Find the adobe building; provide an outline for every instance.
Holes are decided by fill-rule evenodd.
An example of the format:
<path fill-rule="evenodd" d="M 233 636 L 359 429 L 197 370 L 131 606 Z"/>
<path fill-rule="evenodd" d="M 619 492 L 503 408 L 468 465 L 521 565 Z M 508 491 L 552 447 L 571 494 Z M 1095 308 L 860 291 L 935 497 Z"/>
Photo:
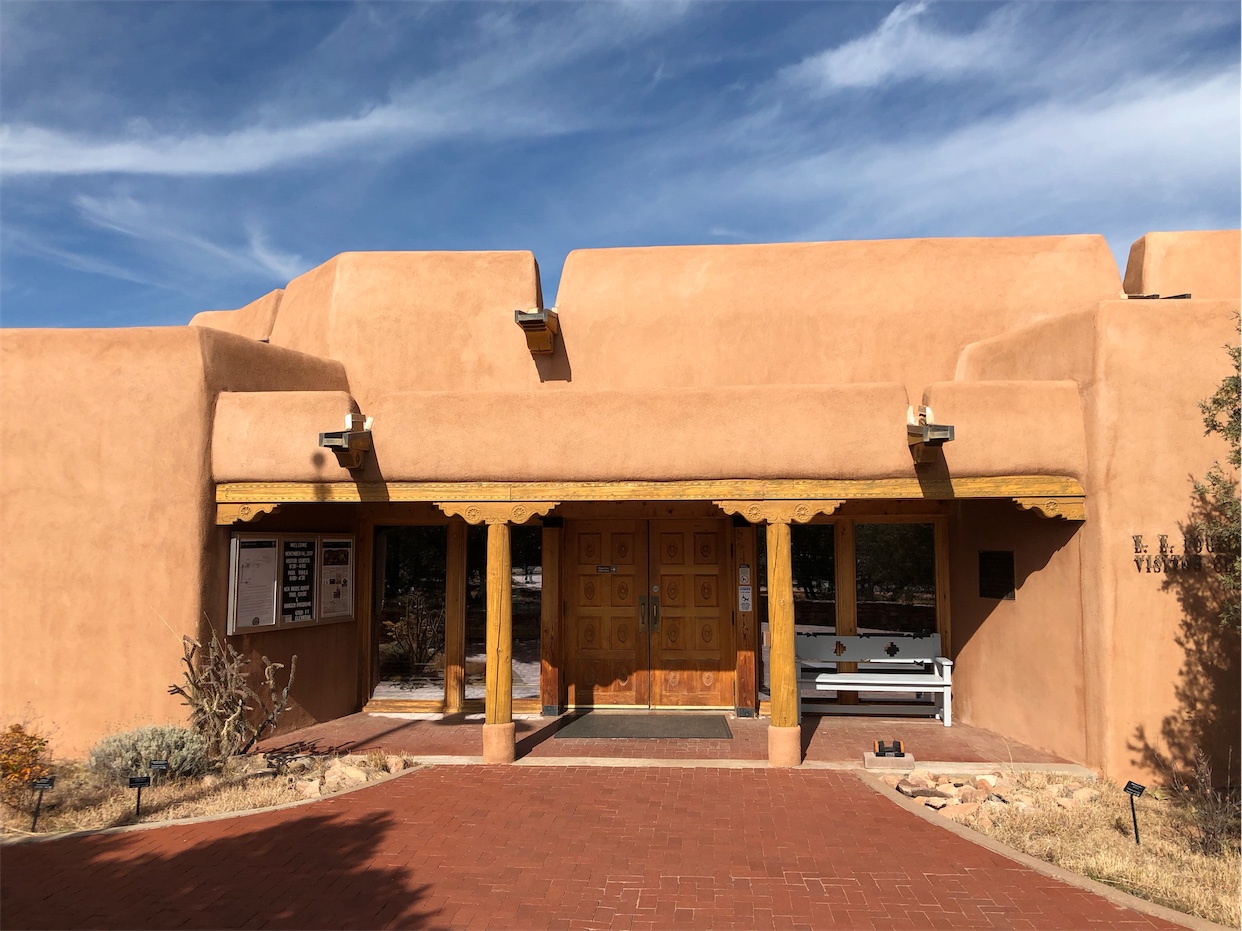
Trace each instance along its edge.
<path fill-rule="evenodd" d="M 485 758 L 513 758 L 513 715 L 590 707 L 717 709 L 770 717 L 770 761 L 797 764 L 800 713 L 865 711 L 851 693 L 800 693 L 794 633 L 935 635 L 953 664 L 954 717 L 1128 779 L 1142 759 L 1135 739 L 1156 736 L 1185 703 L 1183 609 L 1166 568 L 1198 572 L 1213 555 L 1184 534 L 1192 481 L 1227 453 L 1218 437 L 1205 437 L 1197 406 L 1230 371 L 1224 346 L 1238 340 L 1239 234 L 1235 232 L 1151 233 L 1134 244 L 1123 282 L 1104 239 L 1095 235 L 582 250 L 568 256 L 554 308 L 545 309 L 536 259 L 529 253 L 345 253 L 239 310 L 199 313 L 187 327 L 4 331 L 0 714 L 5 722 L 35 715 L 63 754 L 81 753 L 108 731 L 186 716 L 166 687 L 180 678 L 181 637 L 220 635 L 246 654 L 299 663 L 286 730 L 364 710 L 486 711 Z"/>

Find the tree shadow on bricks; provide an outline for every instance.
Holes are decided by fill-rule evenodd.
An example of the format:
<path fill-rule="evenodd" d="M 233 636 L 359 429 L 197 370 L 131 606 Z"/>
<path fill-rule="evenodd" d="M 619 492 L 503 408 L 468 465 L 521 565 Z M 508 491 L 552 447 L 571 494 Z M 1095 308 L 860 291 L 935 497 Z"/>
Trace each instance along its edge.
<path fill-rule="evenodd" d="M 8 846 L 0 850 L 0 902 L 5 928 L 371 928 L 431 928 L 440 925 L 433 910 L 418 907 L 430 890 L 398 862 L 385 858 L 387 850 L 399 855 L 402 845 L 383 842 L 397 826 L 388 814 L 363 820 L 337 815 L 278 813 L 156 829 Z"/>

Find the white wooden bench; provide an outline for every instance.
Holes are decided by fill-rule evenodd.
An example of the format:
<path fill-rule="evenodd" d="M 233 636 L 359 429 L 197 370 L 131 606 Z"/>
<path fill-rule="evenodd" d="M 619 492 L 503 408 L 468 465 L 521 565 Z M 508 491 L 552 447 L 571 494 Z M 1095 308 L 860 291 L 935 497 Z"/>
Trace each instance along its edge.
<path fill-rule="evenodd" d="M 934 693 L 938 696 L 936 716 L 946 727 L 951 726 L 951 683 L 953 662 L 942 655 L 939 634 L 920 637 L 882 634 L 853 636 L 840 636 L 830 633 L 799 633 L 795 633 L 795 650 L 798 667 L 799 707 L 801 712 L 802 690 L 860 692 Z M 838 672 L 838 663 L 859 663 L 859 672 Z M 863 706 L 841 706 L 853 710 Z"/>

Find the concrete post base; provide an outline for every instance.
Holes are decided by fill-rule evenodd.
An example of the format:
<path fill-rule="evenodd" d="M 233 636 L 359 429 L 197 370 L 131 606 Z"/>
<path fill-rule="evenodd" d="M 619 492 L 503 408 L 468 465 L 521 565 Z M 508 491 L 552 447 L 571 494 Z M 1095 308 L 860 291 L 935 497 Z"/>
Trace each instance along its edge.
<path fill-rule="evenodd" d="M 484 724 L 482 733 L 483 741 L 483 761 L 490 764 L 494 763 L 499 764 L 512 763 L 515 758 L 515 722 L 500 724 Z"/>
<path fill-rule="evenodd" d="M 800 724 L 788 727 L 769 726 L 768 741 L 769 765 L 773 767 L 797 767 L 802 763 L 801 734 Z"/>

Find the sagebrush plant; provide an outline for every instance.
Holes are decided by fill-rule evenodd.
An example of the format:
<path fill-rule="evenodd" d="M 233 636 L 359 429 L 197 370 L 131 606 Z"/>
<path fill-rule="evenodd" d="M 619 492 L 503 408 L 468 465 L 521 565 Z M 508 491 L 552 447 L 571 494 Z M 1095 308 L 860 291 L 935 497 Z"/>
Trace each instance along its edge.
<path fill-rule="evenodd" d="M 169 775 L 190 777 L 203 773 L 208 767 L 208 747 L 205 738 L 189 728 L 173 725 L 153 725 L 105 737 L 91 749 L 88 759 L 92 770 L 119 780 L 152 773 L 149 765 L 152 760 L 167 760 Z"/>
<path fill-rule="evenodd" d="M 1207 755 L 1197 748 L 1194 758 L 1184 772 L 1168 774 L 1168 787 L 1174 797 L 1185 806 L 1189 814 L 1188 825 L 1191 843 L 1194 849 L 1207 856 L 1218 856 L 1238 852 L 1240 825 L 1237 787 L 1214 785 L 1212 765 Z M 1226 765 L 1226 772 L 1232 772 L 1232 753 Z"/>
<path fill-rule="evenodd" d="M 47 752 L 48 740 L 40 735 L 28 730 L 21 724 L 11 724 L 0 736 L 0 799 L 12 806 L 25 807 L 31 794 L 30 785 L 31 781 L 51 774 Z"/>
<path fill-rule="evenodd" d="M 183 636 L 184 685 L 170 685 L 168 693 L 181 696 L 190 710 L 190 726 L 206 740 L 210 759 L 221 762 L 249 750 L 267 729 L 274 728 L 287 705 L 296 670 L 297 655 L 291 658 L 289 675 L 282 691 L 277 684 L 276 673 L 284 666 L 261 656 L 262 675 L 268 695 L 263 698 L 249 686 L 249 658 L 237 652 L 231 644 L 222 644 L 213 630 L 211 642 L 205 652 L 199 641 Z"/>

